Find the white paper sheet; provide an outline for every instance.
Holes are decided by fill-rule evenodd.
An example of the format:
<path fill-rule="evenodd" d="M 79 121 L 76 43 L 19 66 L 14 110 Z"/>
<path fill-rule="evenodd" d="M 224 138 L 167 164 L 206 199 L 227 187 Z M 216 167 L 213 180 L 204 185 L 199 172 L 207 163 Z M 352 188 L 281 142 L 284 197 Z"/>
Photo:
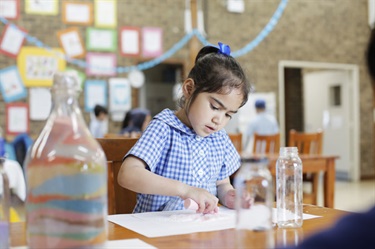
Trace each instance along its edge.
<path fill-rule="evenodd" d="M 2 17 L 12 19 L 16 18 L 18 13 L 17 12 L 17 4 L 16 0 L 13 0 L 9 1 L 0 1 L 0 17 Z"/>
<path fill-rule="evenodd" d="M 22 31 L 16 27 L 10 26 L 6 31 L 6 32 L 3 36 L 1 44 L 1 49 L 5 51 L 14 55 L 17 55 L 23 42 L 25 37 Z"/>
<path fill-rule="evenodd" d="M 27 108 L 23 107 L 15 106 L 13 106 L 9 109 L 8 114 L 8 131 L 12 133 L 19 133 L 28 132 L 28 112 Z"/>
<path fill-rule="evenodd" d="M 121 44 L 122 52 L 128 54 L 138 54 L 139 52 L 139 33 L 135 30 L 123 30 L 121 34 Z"/>
<path fill-rule="evenodd" d="M 89 40 L 90 42 L 90 46 L 95 48 L 98 49 L 107 49 L 112 47 L 114 42 L 113 39 L 114 39 L 113 35 L 112 30 L 111 30 L 91 29 Z"/>
<path fill-rule="evenodd" d="M 61 39 L 63 47 L 65 52 L 69 57 L 73 57 L 82 55 L 84 53 L 84 49 L 81 43 L 79 35 L 76 31 L 71 31 L 73 32 L 68 32 L 62 35 L 61 34 Z"/>
<path fill-rule="evenodd" d="M 133 214 L 113 215 L 108 216 L 109 221 L 134 231 L 147 237 L 157 237 L 200 232 L 213 231 L 235 228 L 235 210 L 228 209 L 224 207 L 220 207 L 219 213 L 215 214 L 205 214 L 207 215 L 198 214 L 191 210 L 184 210 L 157 212 L 153 212 Z M 315 215 L 303 214 L 303 220 L 320 217 Z M 276 209 L 273 209 L 273 222 L 276 222 Z"/>
<path fill-rule="evenodd" d="M 90 10 L 88 5 L 84 4 L 72 3 L 68 3 L 66 7 L 66 19 L 70 22 L 84 23 L 88 23 L 90 19 Z"/>
<path fill-rule="evenodd" d="M 51 93 L 49 89 L 45 88 L 30 88 L 29 107 L 30 105 L 30 119 L 33 120 L 46 120 L 48 117 L 51 111 L 52 105 Z"/>
<path fill-rule="evenodd" d="M 107 241 L 103 249 L 123 249 L 127 248 L 148 249 L 155 249 L 157 248 L 139 239 L 126 239 L 124 240 L 117 240 Z M 28 249 L 28 246 L 20 246 L 18 247 L 11 247 L 11 249 Z"/>
<path fill-rule="evenodd" d="M 110 78 L 109 81 L 109 96 L 110 94 L 109 103 L 110 111 L 113 112 L 120 112 L 124 113 L 131 109 L 131 88 L 129 80 L 126 78 Z"/>

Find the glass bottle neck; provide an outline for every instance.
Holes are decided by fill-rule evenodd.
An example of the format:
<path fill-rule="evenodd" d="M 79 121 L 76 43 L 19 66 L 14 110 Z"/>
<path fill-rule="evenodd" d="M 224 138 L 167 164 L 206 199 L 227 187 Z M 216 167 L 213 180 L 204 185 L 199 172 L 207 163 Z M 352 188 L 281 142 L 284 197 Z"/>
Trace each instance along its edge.
<path fill-rule="evenodd" d="M 59 90 L 52 90 L 53 104 L 53 111 L 59 116 L 69 116 L 73 114 L 74 113 L 80 113 L 80 111 L 77 98 L 78 98 L 78 95 L 76 91 L 68 89 L 61 89 Z"/>
<path fill-rule="evenodd" d="M 281 147 L 280 150 L 279 155 L 282 156 L 298 156 L 298 148 L 296 147 Z"/>

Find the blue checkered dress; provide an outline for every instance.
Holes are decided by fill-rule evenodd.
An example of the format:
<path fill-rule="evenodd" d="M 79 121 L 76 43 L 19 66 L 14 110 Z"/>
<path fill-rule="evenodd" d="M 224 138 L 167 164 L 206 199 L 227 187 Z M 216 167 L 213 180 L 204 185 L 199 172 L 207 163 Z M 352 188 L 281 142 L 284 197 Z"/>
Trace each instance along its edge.
<path fill-rule="evenodd" d="M 205 189 L 214 195 L 217 195 L 217 191 L 216 182 L 228 177 L 238 169 L 240 165 L 240 157 L 224 130 L 219 131 L 204 138 L 197 135 L 193 130 L 189 128 L 180 121 L 171 110 L 166 109 L 155 116 L 139 140 L 126 156 L 132 155 L 141 159 L 147 164 L 147 169 L 156 174 L 183 182 L 189 185 Z M 178 210 L 183 209 L 183 201 L 178 197 L 144 194 L 137 194 L 137 203 L 133 213 L 156 211 Z"/>

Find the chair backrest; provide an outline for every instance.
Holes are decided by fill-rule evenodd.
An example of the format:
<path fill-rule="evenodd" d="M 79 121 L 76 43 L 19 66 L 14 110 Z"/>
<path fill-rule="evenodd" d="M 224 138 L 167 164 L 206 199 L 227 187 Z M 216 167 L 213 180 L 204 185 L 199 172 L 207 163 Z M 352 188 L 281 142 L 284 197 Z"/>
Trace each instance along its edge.
<path fill-rule="evenodd" d="M 277 153 L 279 152 L 280 144 L 280 134 L 278 133 L 271 135 L 260 135 L 256 133 L 254 133 L 254 138 L 253 153 L 256 154 L 260 154 Z"/>
<path fill-rule="evenodd" d="M 126 153 L 131 149 L 138 139 L 132 138 L 98 138 L 97 140 L 103 149 L 107 159 L 108 167 L 108 214 L 127 214 L 132 213 L 136 203 L 136 193 L 120 186 L 117 181 L 117 177 L 122 163 L 122 160 Z"/>
<path fill-rule="evenodd" d="M 118 139 L 118 138 L 122 139 L 125 137 L 120 134 L 114 133 L 107 133 L 105 134 L 104 134 L 103 138 L 109 139 L 110 138 Z"/>
<path fill-rule="evenodd" d="M 238 153 L 242 153 L 242 133 L 228 133 L 228 135 L 232 142 L 234 146 L 237 150 Z"/>
<path fill-rule="evenodd" d="M 316 133 L 311 133 L 297 132 L 296 130 L 292 129 L 289 132 L 289 137 L 288 146 L 293 147 L 297 147 L 298 149 L 298 153 L 301 154 L 312 154 L 321 155 L 322 153 L 323 145 L 322 147 L 323 139 L 323 131 L 319 129 Z"/>

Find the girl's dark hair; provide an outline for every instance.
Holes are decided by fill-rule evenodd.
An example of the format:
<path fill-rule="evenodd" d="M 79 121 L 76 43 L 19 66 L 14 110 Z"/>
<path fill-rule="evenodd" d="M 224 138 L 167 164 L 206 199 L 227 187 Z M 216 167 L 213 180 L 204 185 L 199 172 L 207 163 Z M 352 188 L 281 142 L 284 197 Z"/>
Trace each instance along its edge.
<path fill-rule="evenodd" d="M 375 81 L 375 29 L 373 29 L 369 40 L 367 49 L 366 53 L 366 57 L 367 67 L 369 73 L 373 81 L 374 79 Z M 373 86 L 375 90 L 375 85 L 373 85 Z"/>
<path fill-rule="evenodd" d="M 187 77 L 194 80 L 195 88 L 187 105 L 187 110 L 194 101 L 198 94 L 204 92 L 212 93 L 229 94 L 234 89 L 241 89 L 243 100 L 240 107 L 241 107 L 247 102 L 249 93 L 251 87 L 241 66 L 232 56 L 220 53 L 218 48 L 211 46 L 206 46 L 200 50 L 195 60 L 195 64 Z M 179 101 L 178 104 L 182 109 L 185 104 L 186 100 L 183 96 Z"/>

